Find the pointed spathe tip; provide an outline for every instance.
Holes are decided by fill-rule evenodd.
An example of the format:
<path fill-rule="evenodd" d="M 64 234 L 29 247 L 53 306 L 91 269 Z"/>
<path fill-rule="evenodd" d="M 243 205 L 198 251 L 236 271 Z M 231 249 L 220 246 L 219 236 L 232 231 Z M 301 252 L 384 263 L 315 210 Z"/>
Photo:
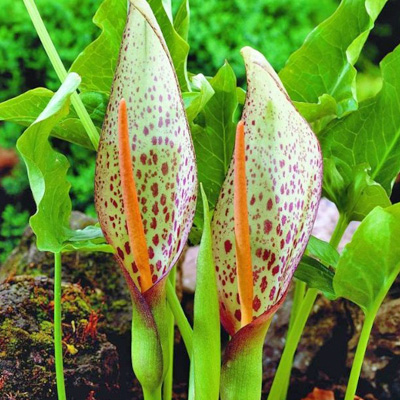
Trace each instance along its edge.
<path fill-rule="evenodd" d="M 244 60 L 246 66 L 246 70 L 249 72 L 251 70 L 252 66 L 257 65 L 263 69 L 273 78 L 283 91 L 287 94 L 287 92 L 282 83 L 278 75 L 274 69 L 264 56 L 263 54 L 256 50 L 248 46 L 241 48 L 241 54 Z"/>

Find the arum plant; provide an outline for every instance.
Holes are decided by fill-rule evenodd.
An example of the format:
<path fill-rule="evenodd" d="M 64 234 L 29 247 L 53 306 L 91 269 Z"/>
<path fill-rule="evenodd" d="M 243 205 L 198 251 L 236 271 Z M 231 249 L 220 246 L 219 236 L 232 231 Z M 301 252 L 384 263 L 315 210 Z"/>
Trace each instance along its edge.
<path fill-rule="evenodd" d="M 130 289 L 133 307 L 132 324 L 132 363 L 134 371 L 143 388 L 144 395 L 147 400 L 161 398 L 161 386 L 168 367 L 169 353 L 169 340 L 166 295 L 167 275 L 176 263 L 186 243 L 194 215 L 196 203 L 197 179 L 194 152 L 180 90 L 169 53 L 156 20 L 148 4 L 142 0 L 130 0 L 128 17 L 122 40 L 119 59 L 101 136 L 96 164 L 95 187 L 95 202 L 100 224 L 107 241 L 116 250 L 116 257 Z"/>
<path fill-rule="evenodd" d="M 318 142 L 308 124 L 295 109 L 277 75 L 263 56 L 247 46 L 242 51 L 246 67 L 248 89 L 242 119 L 237 128 L 234 157 L 221 191 L 212 222 L 213 238 L 213 252 L 217 272 L 221 320 L 231 339 L 224 353 L 221 377 L 221 400 L 243 399 L 259 400 L 262 380 L 262 347 L 272 317 L 285 298 L 290 282 L 307 244 L 315 218 L 321 193 L 322 175 L 322 160 Z"/>

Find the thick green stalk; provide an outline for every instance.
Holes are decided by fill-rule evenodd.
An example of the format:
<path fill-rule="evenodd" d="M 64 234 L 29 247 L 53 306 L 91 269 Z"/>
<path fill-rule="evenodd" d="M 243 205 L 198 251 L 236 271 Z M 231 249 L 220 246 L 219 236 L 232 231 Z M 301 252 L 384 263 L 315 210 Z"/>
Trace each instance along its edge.
<path fill-rule="evenodd" d="M 61 83 L 63 83 L 67 75 L 67 71 L 62 62 L 39 13 L 34 0 L 23 0 L 30 17 L 39 37 L 46 52 Z M 82 123 L 95 150 L 97 150 L 99 142 L 99 134 L 84 105 L 79 95 L 75 92 L 71 97 L 71 102 L 74 107 L 76 112 Z"/>
<path fill-rule="evenodd" d="M 170 349 L 169 356 L 168 369 L 165 376 L 163 384 L 163 400 L 171 400 L 172 396 L 173 384 L 173 370 L 174 348 L 174 332 L 175 320 L 172 311 L 168 307 L 167 316 L 169 328 L 168 332 L 169 336 L 169 343 Z M 171 271 L 168 278 L 175 291 L 176 281 L 176 265 Z"/>
<path fill-rule="evenodd" d="M 354 360 L 352 366 L 348 384 L 345 397 L 345 400 L 352 400 L 355 398 L 356 392 L 366 350 L 368 345 L 369 339 L 373 325 L 376 314 L 375 312 L 368 312 L 365 317 L 361 333 L 357 347 Z"/>
<path fill-rule="evenodd" d="M 310 314 L 318 294 L 318 289 L 308 289 L 300 308 L 297 314 L 292 328 L 288 334 L 286 344 L 277 370 L 274 379 L 268 398 L 270 400 L 285 399 L 286 397 L 287 383 L 289 379 L 295 353 L 303 332 L 305 326 Z M 330 243 L 333 247 L 337 248 L 344 233 L 348 225 L 348 221 L 345 215 L 341 214 L 331 238 Z"/>
<path fill-rule="evenodd" d="M 144 387 L 143 390 L 144 400 L 162 400 L 161 393 L 161 387 L 154 391 L 147 391 Z"/>
<path fill-rule="evenodd" d="M 268 321 L 264 321 L 262 324 L 256 325 L 257 321 L 244 327 L 233 336 L 225 350 L 221 372 L 221 381 L 220 388 L 221 400 L 260 400 L 262 388 L 262 364 L 263 348 L 267 332 L 271 322 L 272 316 Z"/>
<path fill-rule="evenodd" d="M 54 278 L 54 334 L 55 356 L 56 381 L 57 385 L 58 400 L 66 400 L 66 395 L 64 379 L 63 366 L 62 330 L 61 301 L 61 253 L 54 253 L 54 271 L 55 269 Z"/>
<path fill-rule="evenodd" d="M 185 315 L 178 298 L 175 290 L 171 283 L 168 280 L 167 285 L 167 298 L 169 306 L 174 316 L 176 322 L 181 334 L 187 350 L 190 358 L 193 351 L 193 331 Z"/>

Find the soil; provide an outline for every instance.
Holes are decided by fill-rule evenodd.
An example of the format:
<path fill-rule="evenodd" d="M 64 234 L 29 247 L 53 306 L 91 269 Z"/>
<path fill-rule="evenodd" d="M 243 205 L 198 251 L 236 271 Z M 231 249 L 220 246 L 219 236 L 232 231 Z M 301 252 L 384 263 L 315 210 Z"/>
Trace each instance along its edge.
<path fill-rule="evenodd" d="M 131 371 L 130 358 L 130 297 L 121 274 L 112 256 L 105 254 L 71 254 L 63 255 L 63 334 L 65 357 L 66 388 L 69 400 L 103 400 L 118 399 L 125 400 L 142 399 L 141 390 Z M 32 232 L 28 227 L 19 245 L 0 269 L 0 373 L 0 400 L 15 399 L 56 400 L 52 335 L 53 263 L 51 255 L 37 251 Z M 316 304 L 311 318 L 308 323 L 295 359 L 288 400 L 301 400 L 316 387 L 334 391 L 338 400 L 342 400 L 363 317 L 356 306 L 344 300 L 332 302 L 321 296 Z M 364 366 L 358 393 L 364 400 L 400 400 L 400 284 L 396 282 L 377 317 Z M 268 392 L 285 340 L 291 304 L 291 294 L 277 314 L 267 336 L 264 352 L 264 394 Z M 174 400 L 187 399 L 188 358 L 180 336 L 175 333 Z M 184 292 L 182 302 L 187 314 L 191 320 L 193 305 L 193 294 Z M 73 218 L 74 227 L 82 228 L 93 221 L 76 212 Z M 225 343 L 228 338 L 223 334 Z"/>

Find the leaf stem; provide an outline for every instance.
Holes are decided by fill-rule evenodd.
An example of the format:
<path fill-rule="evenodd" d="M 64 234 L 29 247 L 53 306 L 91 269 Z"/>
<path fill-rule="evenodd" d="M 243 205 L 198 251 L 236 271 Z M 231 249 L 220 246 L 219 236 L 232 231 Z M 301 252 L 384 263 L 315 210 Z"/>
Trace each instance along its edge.
<path fill-rule="evenodd" d="M 193 331 L 185 315 L 178 298 L 175 290 L 170 281 L 167 281 L 167 298 L 169 306 L 173 314 L 181 334 L 187 350 L 189 357 L 191 357 L 193 352 Z"/>
<path fill-rule="evenodd" d="M 169 328 L 168 330 L 169 340 L 168 340 L 170 348 L 168 364 L 168 368 L 164 379 L 163 386 L 163 400 L 171 400 L 172 396 L 173 384 L 173 371 L 174 349 L 174 332 L 175 320 L 171 310 L 169 308 L 167 311 L 167 316 Z M 174 266 L 171 271 L 169 275 L 168 279 L 175 291 L 176 281 L 176 266 Z"/>
<path fill-rule="evenodd" d="M 345 214 L 341 214 L 340 213 L 338 222 L 336 226 L 329 242 L 330 245 L 336 249 L 337 249 L 344 234 L 349 222 Z"/>
<path fill-rule="evenodd" d="M 345 400 L 354 400 L 361 371 L 371 332 L 374 322 L 376 316 L 387 294 L 387 288 L 383 287 L 381 291 L 377 295 L 373 304 L 368 310 L 363 310 L 365 314 L 365 317 L 352 366 L 347 388 L 345 398 Z M 397 271 L 388 278 L 387 282 L 390 282 L 389 288 L 397 278 Z"/>
<path fill-rule="evenodd" d="M 54 335 L 55 357 L 56 381 L 57 386 L 58 400 L 66 400 L 66 395 L 64 379 L 63 364 L 62 332 L 61 299 L 61 255 L 59 252 L 54 254 L 54 323 Z"/>
<path fill-rule="evenodd" d="M 362 367 L 364 358 L 367 348 L 376 313 L 368 311 L 366 314 L 358 344 L 351 370 L 348 384 L 345 397 L 345 400 L 354 400 Z"/>
<path fill-rule="evenodd" d="M 318 289 L 309 288 L 298 311 L 294 321 L 293 326 L 288 333 L 285 347 L 277 370 L 274 379 L 268 398 L 268 400 L 284 399 L 287 394 L 283 391 L 287 389 L 291 370 L 295 353 L 302 335 L 303 331 L 312 309 L 318 294 Z M 337 248 L 349 222 L 344 214 L 340 214 L 339 219 L 329 243 L 334 247 Z"/>
<path fill-rule="evenodd" d="M 292 327 L 287 337 L 287 341 L 275 376 L 273 382 L 268 398 L 268 400 L 276 400 L 281 398 L 282 391 L 286 386 L 291 369 L 294 356 L 304 328 L 306 324 L 309 314 L 310 314 L 318 294 L 318 289 L 308 289 L 303 301 L 302 302 Z"/>
<path fill-rule="evenodd" d="M 299 309 L 304 298 L 307 286 L 305 282 L 298 280 L 295 281 L 295 286 L 293 300 L 289 324 L 289 331 L 291 330 L 294 323 L 294 321 L 297 315 L 298 315 Z"/>
<path fill-rule="evenodd" d="M 61 83 L 63 83 L 67 75 L 67 72 L 46 28 L 38 10 L 34 0 L 23 0 L 26 8 L 39 37 L 46 52 Z M 81 121 L 95 150 L 97 150 L 99 142 L 99 134 L 84 105 L 79 95 L 75 92 L 71 97 L 71 102 L 75 109 L 77 114 Z"/>
<path fill-rule="evenodd" d="M 288 334 L 292 330 L 295 320 L 296 316 L 297 316 L 306 292 L 307 286 L 305 282 L 298 280 L 295 281 L 295 286 L 293 298 L 293 302 L 291 310 L 289 323 L 288 330 Z M 282 388 L 282 399 L 285 399 L 290 385 L 290 373 L 286 377 L 286 381 Z M 291 363 L 293 365 L 293 359 Z"/>

